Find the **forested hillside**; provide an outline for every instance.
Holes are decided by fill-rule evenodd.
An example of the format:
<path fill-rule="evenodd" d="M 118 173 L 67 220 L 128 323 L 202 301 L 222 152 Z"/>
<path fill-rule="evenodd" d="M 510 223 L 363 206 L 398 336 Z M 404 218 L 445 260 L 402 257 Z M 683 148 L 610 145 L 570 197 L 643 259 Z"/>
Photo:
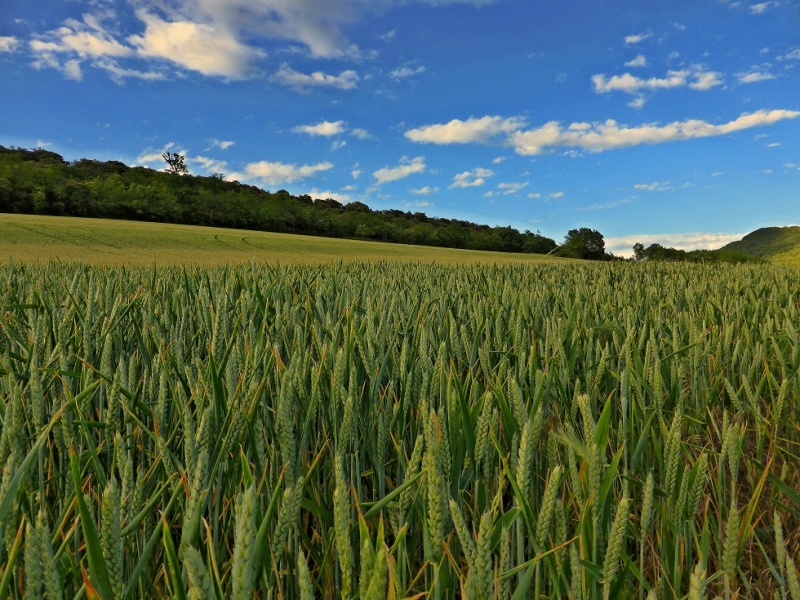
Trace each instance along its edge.
<path fill-rule="evenodd" d="M 283 190 L 272 193 L 251 185 L 225 181 L 222 176 L 179 175 L 140 167 L 130 167 L 118 161 L 103 162 L 87 159 L 68 162 L 56 153 L 41 149 L 30 150 L 0 147 L 0 212 L 106 218 L 212 226 L 446 247 L 511 252 L 548 253 L 557 247 L 555 240 L 528 231 L 520 232 L 510 227 L 492 227 L 459 220 L 433 218 L 419 212 L 414 213 L 397 210 L 374 211 L 360 201 L 344 205 L 332 199 L 313 199 L 308 195 L 296 197 Z"/>

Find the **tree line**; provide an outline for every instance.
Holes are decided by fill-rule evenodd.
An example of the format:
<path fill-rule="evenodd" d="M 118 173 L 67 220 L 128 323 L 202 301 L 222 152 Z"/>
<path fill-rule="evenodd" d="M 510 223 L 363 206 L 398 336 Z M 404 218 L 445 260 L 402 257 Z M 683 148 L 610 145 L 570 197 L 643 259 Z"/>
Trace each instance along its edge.
<path fill-rule="evenodd" d="M 547 254 L 559 248 L 555 241 L 537 232 L 519 231 L 511 227 L 481 225 L 461 220 L 429 217 L 423 213 L 397 210 L 373 210 L 362 202 L 341 203 L 333 199 L 313 199 L 307 195 L 294 196 L 283 190 L 273 192 L 235 181 L 227 182 L 222 175 L 204 176 L 191 175 L 181 169 L 164 172 L 142 167 L 130 167 L 121 162 L 84 159 L 68 162 L 56 153 L 42 149 L 7 148 L 0 146 L 0 212 L 119 219 L 210 226 L 467 249 Z"/>

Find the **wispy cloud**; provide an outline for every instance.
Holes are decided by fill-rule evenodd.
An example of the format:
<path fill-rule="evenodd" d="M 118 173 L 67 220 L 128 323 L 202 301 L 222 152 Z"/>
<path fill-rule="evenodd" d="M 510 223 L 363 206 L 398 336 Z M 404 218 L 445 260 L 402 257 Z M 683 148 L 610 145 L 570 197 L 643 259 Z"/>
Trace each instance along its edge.
<path fill-rule="evenodd" d="M 354 128 L 350 131 L 350 135 L 357 138 L 361 140 L 374 139 L 376 138 L 365 129 L 361 128 Z"/>
<path fill-rule="evenodd" d="M 225 150 L 233 146 L 236 143 L 233 141 L 223 141 L 215 139 L 208 140 L 211 144 L 211 145 L 220 149 Z"/>
<path fill-rule="evenodd" d="M 746 84 L 776 79 L 775 75 L 769 72 L 767 68 L 754 66 L 747 72 L 741 72 L 736 74 L 739 83 Z"/>
<path fill-rule="evenodd" d="M 438 193 L 441 189 L 437 187 L 426 186 L 416 189 L 410 189 L 410 193 L 414 195 L 419 195 L 426 196 L 432 194 Z"/>
<path fill-rule="evenodd" d="M 0 36 L 0 52 L 6 53 L 10 53 L 16 51 L 19 46 L 19 41 L 17 37 L 11 36 Z"/>
<path fill-rule="evenodd" d="M 449 189 L 454 189 L 474 187 L 479 187 L 485 183 L 485 179 L 494 175 L 494 172 L 488 169 L 483 168 L 478 168 L 463 172 L 455 176 Z"/>
<path fill-rule="evenodd" d="M 640 54 L 633 59 L 624 63 L 624 66 L 633 68 L 646 67 L 648 63 L 645 56 Z"/>
<path fill-rule="evenodd" d="M 721 73 L 707 70 L 701 65 L 692 65 L 691 68 L 668 71 L 665 77 L 640 78 L 628 73 L 609 77 L 603 74 L 593 75 L 591 79 L 596 93 L 600 94 L 614 92 L 622 92 L 634 95 L 640 95 L 644 92 L 650 92 L 667 89 L 686 87 L 699 91 L 706 91 L 722 84 L 723 80 Z"/>
<path fill-rule="evenodd" d="M 595 204 L 590 205 L 584 207 L 576 208 L 576 211 L 583 212 L 589 212 L 601 210 L 606 210 L 615 208 L 619 206 L 632 203 L 632 199 L 622 199 L 622 200 L 605 203 Z"/>
<path fill-rule="evenodd" d="M 421 65 L 417 66 L 410 65 L 406 65 L 395 69 L 390 72 L 391 77 L 397 80 L 404 79 L 425 72 L 425 67 Z"/>
<path fill-rule="evenodd" d="M 378 185 L 395 181 L 405 178 L 413 174 L 423 173 L 426 169 L 424 157 L 417 157 L 412 159 L 408 157 L 401 157 L 400 164 L 394 167 L 385 167 L 374 172 L 373 175 Z"/>
<path fill-rule="evenodd" d="M 427 126 L 410 130 L 405 133 L 406 138 L 415 142 L 441 144 L 464 143 L 488 143 L 493 139 L 506 136 L 524 126 L 525 122 L 521 117 L 504 118 L 497 116 L 487 116 L 480 118 L 470 118 L 465 121 L 455 119 L 445 124 Z"/>
<path fill-rule="evenodd" d="M 653 36 L 653 32 L 649 30 L 638 34 L 627 35 L 624 39 L 625 45 L 632 45 L 637 44 Z"/>
<path fill-rule="evenodd" d="M 330 170 L 334 166 L 331 162 L 326 162 L 310 165 L 304 165 L 298 166 L 294 164 L 289 164 L 278 162 L 261 161 L 252 163 L 246 165 L 244 171 L 244 179 L 256 180 L 264 184 L 270 185 L 274 185 L 286 183 L 293 183 L 311 177 L 323 172 Z"/>
<path fill-rule="evenodd" d="M 317 71 L 310 74 L 305 74 L 297 71 L 284 64 L 274 76 L 274 80 L 281 84 L 291 88 L 297 91 L 308 91 L 313 88 L 331 88 L 343 90 L 351 90 L 356 88 L 360 78 L 356 72 L 352 70 L 346 70 L 337 75 L 328 74 L 321 71 Z"/>
<path fill-rule="evenodd" d="M 685 233 L 644 234 L 605 238 L 606 249 L 615 254 L 625 256 L 633 256 L 632 248 L 634 244 L 641 243 L 646 246 L 656 243 L 661 244 L 662 246 L 685 250 L 708 249 L 717 249 L 727 244 L 742 238 L 746 233 L 720 233 L 693 232 Z"/>
<path fill-rule="evenodd" d="M 530 182 L 505 182 L 497 185 L 498 189 L 503 190 L 503 195 L 511 195 L 519 192 L 528 186 Z"/>
<path fill-rule="evenodd" d="M 634 187 L 635 190 L 644 191 L 666 191 L 671 190 L 671 182 L 667 181 L 663 182 L 655 182 L 647 184 L 635 184 Z"/>
<path fill-rule="evenodd" d="M 771 1 L 759 3 L 749 6 L 749 10 L 751 14 L 763 14 L 775 3 Z"/>

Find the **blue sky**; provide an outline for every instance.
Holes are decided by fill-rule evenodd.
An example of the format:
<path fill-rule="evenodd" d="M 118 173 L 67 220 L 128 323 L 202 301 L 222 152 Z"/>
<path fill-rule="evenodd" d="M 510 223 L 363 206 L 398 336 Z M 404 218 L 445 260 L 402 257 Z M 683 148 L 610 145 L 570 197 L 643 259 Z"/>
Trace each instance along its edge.
<path fill-rule="evenodd" d="M 35 2 L 8 0 L 0 4 L 0 144 L 53 149 L 69 159 L 92 157 L 162 168 L 163 149 L 184 153 L 194 174 L 218 173 L 268 189 L 365 202 L 375 209 L 394 208 L 535 230 L 561 241 L 568 228 L 587 226 L 601 230 L 613 252 L 627 252 L 635 241 L 686 247 L 717 247 L 761 226 L 800 223 L 800 3 L 796 0 L 751 1 L 591 2 L 572 0 L 226 0 L 42 0 Z"/>

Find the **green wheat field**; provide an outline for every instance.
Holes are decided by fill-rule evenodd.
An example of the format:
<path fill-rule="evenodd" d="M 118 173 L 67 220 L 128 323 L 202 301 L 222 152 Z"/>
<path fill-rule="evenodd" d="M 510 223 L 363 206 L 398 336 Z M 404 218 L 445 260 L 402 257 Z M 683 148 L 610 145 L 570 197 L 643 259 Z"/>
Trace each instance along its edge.
<path fill-rule="evenodd" d="M 0 598 L 177 599 L 531 599 L 800 599 L 796 560 L 800 549 L 800 376 L 800 271 L 764 266 L 557 263 L 455 266 L 417 262 L 343 261 L 321 265 L 252 262 L 229 266 L 100 266 L 53 261 L 7 263 L 0 270 Z M 121 234 L 102 243 L 123 245 Z"/>

